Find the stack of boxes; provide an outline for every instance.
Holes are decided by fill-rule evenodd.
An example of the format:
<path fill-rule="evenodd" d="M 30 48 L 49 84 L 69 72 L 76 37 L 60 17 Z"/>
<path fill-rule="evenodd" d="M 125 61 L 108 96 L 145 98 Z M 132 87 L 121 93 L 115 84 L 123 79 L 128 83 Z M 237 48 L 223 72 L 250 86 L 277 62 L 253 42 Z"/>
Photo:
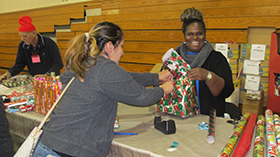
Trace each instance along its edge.
<path fill-rule="evenodd" d="M 233 79 L 235 87 L 233 94 L 225 101 L 233 103 L 237 105 L 242 104 L 242 114 L 247 112 L 252 113 L 263 114 L 263 107 L 267 106 L 268 89 L 269 77 L 269 59 L 270 55 L 271 33 L 277 30 L 273 27 L 249 27 L 247 31 L 248 36 L 247 39 L 247 43 L 239 44 L 213 44 L 215 50 L 222 52 L 228 60 L 232 71 Z M 235 96 L 238 92 L 239 96 Z"/>
<path fill-rule="evenodd" d="M 243 107 L 242 113 L 248 112 L 252 113 L 253 112 L 258 114 L 262 114 L 262 107 L 266 105 L 267 101 L 268 83 L 269 75 L 269 54 L 270 50 L 268 45 L 260 44 L 241 44 L 240 57 L 238 67 L 238 69 L 243 71 L 240 78 L 240 103 L 242 103 Z M 249 99 L 248 94 L 254 95 L 254 94 L 260 96 L 255 99 Z"/>

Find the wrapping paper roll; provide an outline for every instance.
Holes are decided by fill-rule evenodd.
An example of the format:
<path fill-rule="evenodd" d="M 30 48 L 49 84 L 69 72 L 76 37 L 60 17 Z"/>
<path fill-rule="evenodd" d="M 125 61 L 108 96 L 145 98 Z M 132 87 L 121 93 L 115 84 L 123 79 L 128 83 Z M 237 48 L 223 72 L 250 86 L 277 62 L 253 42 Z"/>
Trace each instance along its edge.
<path fill-rule="evenodd" d="M 246 112 L 248 113 L 245 113 L 238 124 L 238 125 L 234 131 L 234 132 L 228 141 L 228 142 L 225 147 L 222 151 L 220 155 L 218 156 L 223 157 L 230 157 L 231 154 L 235 146 L 235 145 L 243 130 L 243 129 L 248 121 L 249 117 L 250 117 L 250 113 Z"/>
<path fill-rule="evenodd" d="M 252 137 L 256 122 L 257 118 L 257 114 L 256 113 L 252 113 L 248 122 L 244 130 L 236 147 L 234 152 L 233 153 L 232 157 L 244 157 L 248 151 L 251 145 Z"/>
<path fill-rule="evenodd" d="M 267 157 L 277 157 L 277 148 L 275 136 L 275 130 L 273 120 L 273 112 L 269 109 L 268 108 L 265 112 L 266 124 L 266 130 L 267 146 Z"/>
<path fill-rule="evenodd" d="M 264 131 L 265 123 L 265 119 L 263 115 L 259 115 L 258 118 L 257 124 L 257 128 L 255 137 L 254 148 L 253 156 L 256 157 L 262 157 L 264 155 L 264 151 L 265 145 L 264 146 L 265 130 Z"/>
<path fill-rule="evenodd" d="M 206 141 L 210 144 L 213 144 L 215 141 L 215 123 L 216 115 L 216 111 L 213 107 L 210 112 L 209 118 L 208 133 Z"/>
<path fill-rule="evenodd" d="M 275 114 L 273 116 L 274 121 L 275 133 L 276 139 L 277 151 L 279 157 L 280 155 L 280 120 L 279 115 Z"/>

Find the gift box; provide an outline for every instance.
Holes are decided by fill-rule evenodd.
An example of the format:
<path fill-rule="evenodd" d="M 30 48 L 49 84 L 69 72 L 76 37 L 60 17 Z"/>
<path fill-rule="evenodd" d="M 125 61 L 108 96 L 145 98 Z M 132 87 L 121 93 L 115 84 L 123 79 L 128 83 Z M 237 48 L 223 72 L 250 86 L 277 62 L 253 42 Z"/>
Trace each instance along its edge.
<path fill-rule="evenodd" d="M 31 88 L 30 89 L 25 86 L 23 88 L 23 86 L 19 88 L 18 87 L 10 88 L 13 89 L 12 92 L 6 95 L 2 95 L 1 98 L 5 101 L 3 101 L 5 109 L 17 109 L 23 106 L 30 105 L 34 105 L 34 93 Z M 33 86 L 29 86 L 31 87 Z"/>
<path fill-rule="evenodd" d="M 56 77 L 52 76 L 54 77 L 48 77 L 34 78 L 33 82 L 34 92 L 35 107 L 35 111 L 42 114 L 47 114 L 47 113 L 59 97 L 61 93 L 62 85 L 62 84 L 59 79 L 59 77 Z"/>
<path fill-rule="evenodd" d="M 189 117 L 200 113 L 199 109 L 198 104 L 197 96 L 195 88 L 195 82 L 188 79 L 186 77 L 187 72 L 191 69 L 190 65 L 184 61 L 180 55 L 179 55 L 173 48 L 166 52 L 166 53 L 163 57 L 163 62 L 162 69 L 164 70 L 168 70 L 173 74 L 174 78 L 173 77 L 174 85 L 174 91 L 169 94 L 165 94 L 160 100 L 157 104 L 157 106 L 156 111 L 162 113 L 174 114 L 181 117 Z"/>

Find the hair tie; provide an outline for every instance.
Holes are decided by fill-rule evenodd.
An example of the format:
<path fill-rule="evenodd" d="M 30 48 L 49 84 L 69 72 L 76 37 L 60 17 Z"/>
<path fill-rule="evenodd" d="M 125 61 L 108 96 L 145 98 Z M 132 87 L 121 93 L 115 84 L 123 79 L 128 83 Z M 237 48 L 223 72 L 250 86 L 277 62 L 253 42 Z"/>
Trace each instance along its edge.
<path fill-rule="evenodd" d="M 86 39 L 87 44 L 89 40 L 89 33 L 85 33 Z"/>

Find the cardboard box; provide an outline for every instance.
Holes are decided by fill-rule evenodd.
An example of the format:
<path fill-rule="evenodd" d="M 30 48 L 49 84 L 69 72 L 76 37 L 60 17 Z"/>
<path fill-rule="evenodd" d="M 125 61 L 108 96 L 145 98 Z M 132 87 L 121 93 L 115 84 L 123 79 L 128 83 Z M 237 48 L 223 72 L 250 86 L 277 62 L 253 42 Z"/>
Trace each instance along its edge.
<path fill-rule="evenodd" d="M 276 28 L 274 27 L 248 27 L 247 32 L 247 43 L 250 44 L 262 44 L 266 45 L 266 50 L 267 48 L 265 55 L 265 60 L 269 60 L 270 56 L 270 52 L 271 38 L 271 33 L 275 32 L 276 30 Z M 244 57 L 243 59 L 245 59 Z M 241 51 L 240 52 L 241 54 Z M 241 56 L 240 57 L 241 59 Z"/>
<path fill-rule="evenodd" d="M 267 107 L 267 102 L 268 96 L 268 92 L 264 92 L 264 98 L 263 103 L 263 107 Z"/>
<path fill-rule="evenodd" d="M 251 54 L 251 52 L 252 44 L 243 43 L 242 45 L 241 43 L 240 49 L 240 53 L 239 58 L 242 59 L 246 59 L 250 60 Z M 266 45 L 265 58 L 265 60 L 269 60 L 270 50 L 270 46 L 268 45 Z"/>
<path fill-rule="evenodd" d="M 247 36 L 247 42 L 250 44 L 261 44 L 270 45 L 271 43 L 271 33 L 276 31 L 276 28 L 274 27 L 248 27 Z"/>
<path fill-rule="evenodd" d="M 240 88 L 239 95 L 239 103 L 242 104 L 243 104 L 243 100 L 246 94 L 246 90 L 244 88 Z M 264 94 L 263 102 L 262 106 L 265 107 L 267 106 L 268 92 L 263 92 Z"/>
<path fill-rule="evenodd" d="M 234 75 L 237 75 L 239 67 L 238 69 L 238 59 L 234 59 L 230 58 L 231 59 L 228 59 L 229 64 L 232 71 L 233 76 Z"/>
<path fill-rule="evenodd" d="M 267 77 L 261 76 L 260 78 L 259 91 L 264 90 L 264 92 L 268 92 L 269 78 Z M 240 78 L 240 88 L 243 89 L 245 88 L 246 79 L 246 75 L 247 76 L 249 75 L 242 74 Z"/>
<path fill-rule="evenodd" d="M 269 75 L 269 60 L 264 60 L 263 62 L 262 60 L 259 66 L 259 75 L 254 74 L 254 75 L 259 76 L 264 76 L 268 77 Z M 243 74 L 244 72 L 244 59 L 239 59 L 238 64 L 238 72 L 242 67 L 243 69 Z M 247 73 L 245 74 L 249 74 L 251 73 Z"/>
<path fill-rule="evenodd" d="M 237 74 L 232 74 L 232 80 L 236 80 L 237 78 Z"/>
<path fill-rule="evenodd" d="M 227 58 L 236 59 L 240 58 L 239 57 L 240 51 L 239 53 L 240 49 L 240 44 L 227 44 L 228 45 L 228 49 Z M 219 43 L 212 43 L 214 50 L 216 50 L 216 44 L 221 44 Z M 222 44 L 226 44 L 227 43 L 220 43 Z"/>
<path fill-rule="evenodd" d="M 255 113 L 259 115 L 262 115 L 263 111 L 263 102 L 264 94 L 262 90 L 260 93 L 260 100 L 254 99 L 247 97 L 247 93 L 243 98 L 242 113 L 243 114 L 245 114 L 247 112 L 251 113 Z"/>

